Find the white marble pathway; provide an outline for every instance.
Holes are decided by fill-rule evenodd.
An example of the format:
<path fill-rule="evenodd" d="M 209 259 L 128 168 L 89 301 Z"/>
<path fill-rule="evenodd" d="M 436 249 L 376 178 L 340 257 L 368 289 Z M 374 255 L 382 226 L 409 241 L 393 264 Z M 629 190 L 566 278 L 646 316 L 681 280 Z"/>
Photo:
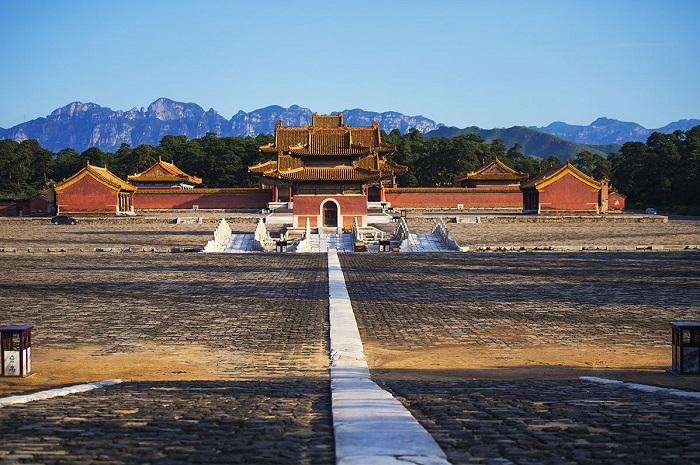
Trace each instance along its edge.
<path fill-rule="evenodd" d="M 429 233 L 418 233 L 416 234 L 410 233 L 407 243 L 407 249 L 404 251 L 411 252 L 455 252 L 445 245 L 440 238 L 440 237 L 435 234 Z"/>
<path fill-rule="evenodd" d="M 344 233 L 340 235 L 336 234 L 326 234 L 320 235 L 313 232 L 309 237 L 309 242 L 310 252 L 320 253 L 321 252 L 327 252 L 331 250 L 336 250 L 340 252 L 353 252 L 354 250 L 352 239 L 352 234 Z"/>
<path fill-rule="evenodd" d="M 236 234 L 231 234 L 231 238 L 229 243 L 224 250 L 225 253 L 242 253 L 255 252 L 254 239 L 254 234 L 250 233 L 234 233 Z"/>
<path fill-rule="evenodd" d="M 432 437 L 415 419 L 406 408 L 389 393 L 372 381 L 364 355 L 362 343 L 347 290 L 337 251 L 332 250 L 328 252 L 329 302 L 332 411 L 335 441 L 336 461 L 337 465 L 397 465 L 401 464 L 436 465 L 449 465 L 444 453 Z"/>

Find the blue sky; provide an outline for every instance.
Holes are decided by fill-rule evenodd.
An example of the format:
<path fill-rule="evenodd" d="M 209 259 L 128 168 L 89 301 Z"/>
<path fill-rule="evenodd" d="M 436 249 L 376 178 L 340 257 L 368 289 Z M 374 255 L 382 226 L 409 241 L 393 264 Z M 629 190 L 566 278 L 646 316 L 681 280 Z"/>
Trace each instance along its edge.
<path fill-rule="evenodd" d="M 144 106 L 161 96 L 214 108 L 227 118 L 240 109 L 247 111 L 273 104 L 298 104 L 322 112 L 358 107 L 378 111 L 394 110 L 409 114 L 421 114 L 450 125 L 491 127 L 546 124 L 556 119 L 585 125 L 601 115 L 658 127 L 678 118 L 700 117 L 700 1 L 544 1 L 400 2 L 144 1 L 2 1 L 0 5 L 0 126 L 7 127 L 45 114 L 72 101 L 90 101 L 119 110 Z"/>

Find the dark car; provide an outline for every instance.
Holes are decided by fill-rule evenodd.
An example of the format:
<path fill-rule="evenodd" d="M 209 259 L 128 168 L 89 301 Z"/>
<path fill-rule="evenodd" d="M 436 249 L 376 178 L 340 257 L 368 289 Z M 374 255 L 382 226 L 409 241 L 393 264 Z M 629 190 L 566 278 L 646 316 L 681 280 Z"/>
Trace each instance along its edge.
<path fill-rule="evenodd" d="M 76 218 L 64 215 L 59 215 L 52 218 L 51 221 L 52 224 L 63 225 L 75 225 L 81 222 L 80 221 L 80 220 Z"/>

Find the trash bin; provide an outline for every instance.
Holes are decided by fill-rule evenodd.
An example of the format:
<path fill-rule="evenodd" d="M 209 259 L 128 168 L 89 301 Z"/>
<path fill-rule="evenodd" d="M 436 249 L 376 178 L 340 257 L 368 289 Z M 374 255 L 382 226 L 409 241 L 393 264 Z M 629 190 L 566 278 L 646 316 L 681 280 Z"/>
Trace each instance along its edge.
<path fill-rule="evenodd" d="M 28 325 L 9 325 L 0 327 L 0 359 L 2 362 L 2 368 L 1 372 L 2 376 L 18 376 L 23 377 L 28 376 L 31 372 L 31 331 L 34 326 Z"/>
<path fill-rule="evenodd" d="M 672 330 L 672 366 L 670 371 L 677 374 L 700 374 L 700 322 L 686 321 L 676 321 L 670 323 Z"/>

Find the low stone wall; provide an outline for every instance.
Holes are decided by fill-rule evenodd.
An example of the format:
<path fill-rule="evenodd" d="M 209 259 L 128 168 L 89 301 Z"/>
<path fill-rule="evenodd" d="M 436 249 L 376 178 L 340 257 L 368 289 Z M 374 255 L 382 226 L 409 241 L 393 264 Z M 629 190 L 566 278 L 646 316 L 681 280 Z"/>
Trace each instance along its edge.
<path fill-rule="evenodd" d="M 479 216 L 479 222 L 484 223 L 585 223 L 589 222 L 602 223 L 664 223 L 668 222 L 668 217 L 657 215 L 633 215 L 616 214 L 612 215 L 516 215 L 508 216 L 504 215 L 484 216 Z"/>
<path fill-rule="evenodd" d="M 177 223 L 179 218 L 190 218 L 197 217 L 202 223 L 209 224 L 214 224 L 219 222 L 223 218 L 229 221 L 240 223 L 247 223 L 254 224 L 259 221 L 260 216 L 235 216 L 223 214 L 219 216 L 198 216 L 196 211 L 188 210 L 184 210 L 180 216 L 175 212 L 169 216 L 135 216 L 119 217 L 113 216 L 109 217 L 101 216 L 76 216 L 80 221 L 81 224 L 113 224 L 117 225 L 140 224 L 166 224 Z M 0 224 L 50 224 L 51 217 L 39 218 L 17 218 L 0 218 Z"/>

